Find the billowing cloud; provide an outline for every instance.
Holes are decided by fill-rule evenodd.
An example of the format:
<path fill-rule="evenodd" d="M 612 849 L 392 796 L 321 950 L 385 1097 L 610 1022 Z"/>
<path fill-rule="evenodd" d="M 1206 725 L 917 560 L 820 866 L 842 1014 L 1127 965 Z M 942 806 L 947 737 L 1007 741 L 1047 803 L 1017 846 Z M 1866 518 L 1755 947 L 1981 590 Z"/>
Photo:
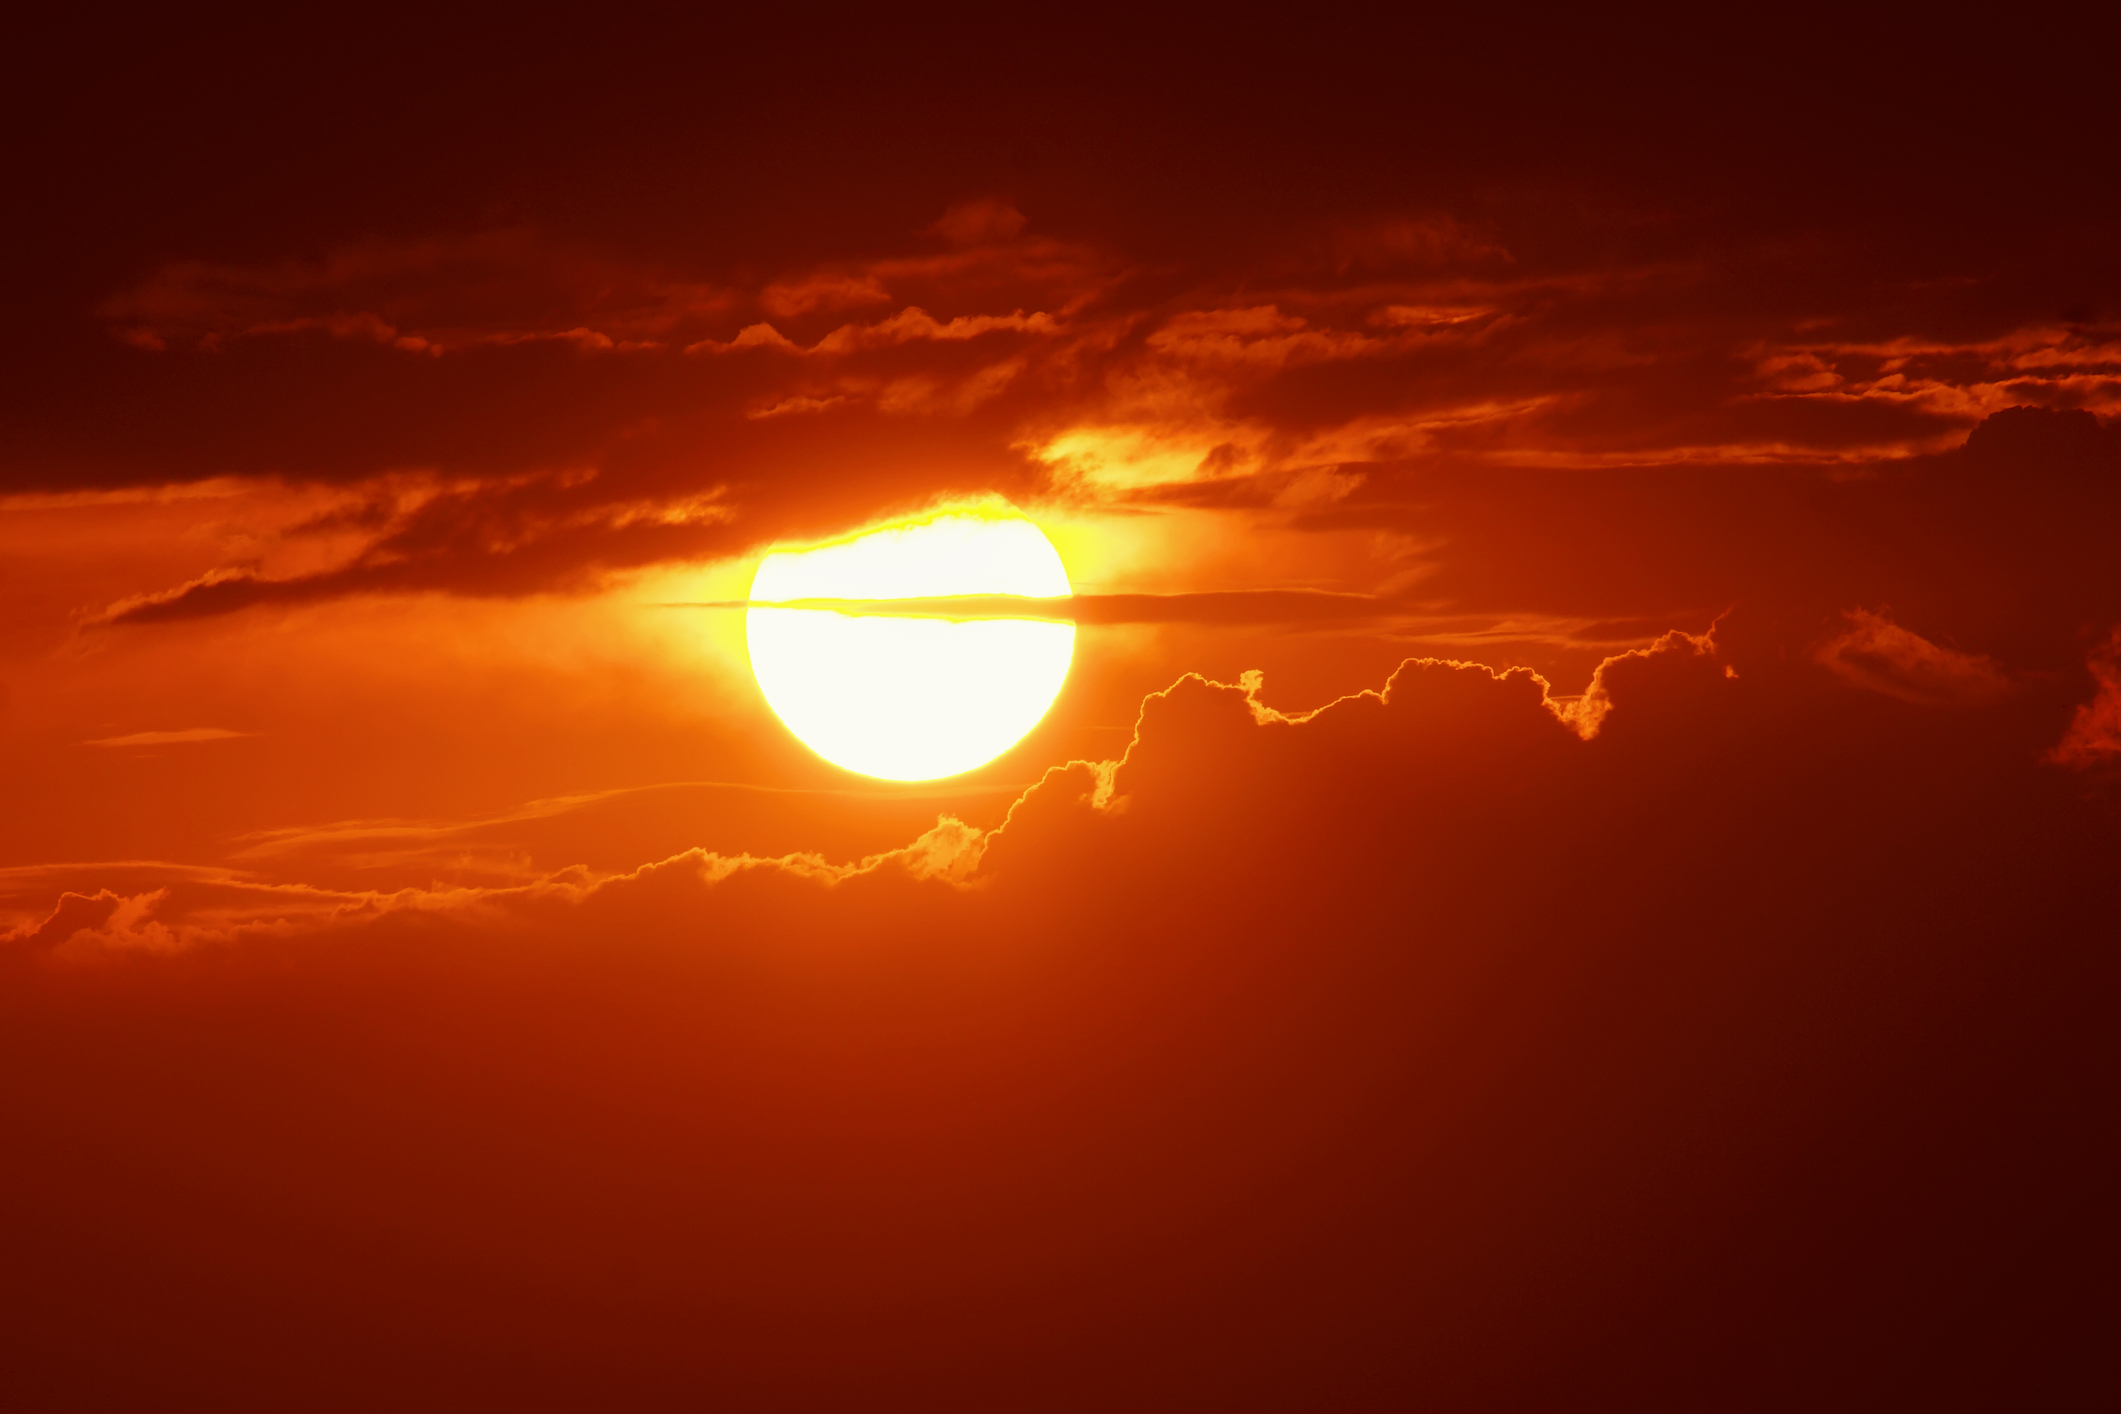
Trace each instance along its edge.
<path fill-rule="evenodd" d="M 149 915 L 167 896 L 163 890 L 126 897 L 106 889 L 91 895 L 69 892 L 62 894 L 48 918 L 0 936 L 0 941 L 76 951 L 108 949 L 171 952 L 189 944 L 167 926 Z"/>
<path fill-rule="evenodd" d="M 2094 683 L 2094 697 L 2076 709 L 2065 735 L 2049 757 L 2059 764 L 2082 767 L 2105 764 L 2121 757 L 2121 630 L 2117 630 L 2086 663 Z"/>

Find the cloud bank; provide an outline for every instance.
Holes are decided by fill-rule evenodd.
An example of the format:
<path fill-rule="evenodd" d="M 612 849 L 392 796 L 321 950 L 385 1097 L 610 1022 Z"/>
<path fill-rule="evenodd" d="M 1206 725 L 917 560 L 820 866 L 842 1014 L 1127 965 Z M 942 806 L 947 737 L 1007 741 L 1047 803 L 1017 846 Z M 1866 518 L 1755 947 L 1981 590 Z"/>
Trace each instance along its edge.
<path fill-rule="evenodd" d="M 2074 1388 L 2104 1186 L 2085 1165 L 2085 1108 L 2106 1062 L 2112 955 L 2095 931 L 2121 817 L 2085 776 L 2037 760 L 2068 713 L 2025 692 L 1941 713 L 1923 692 L 1850 692 L 1838 669 L 1786 653 L 1743 616 L 1608 661 L 1591 697 L 1557 700 L 1534 674 L 1433 659 L 1406 662 L 1386 686 L 1295 715 L 1263 705 L 1260 685 L 1187 677 L 1147 699 L 1123 757 L 1054 768 L 989 830 L 946 819 L 906 848 L 846 863 L 686 852 L 626 871 L 560 870 L 518 885 L 358 894 L 230 873 L 70 892 L 8 941 L 1 1049 L 17 1148 L 6 1201 L 41 1215 L 10 1263 L 41 1295 L 17 1328 L 56 1341 L 113 1285 L 160 1310 L 182 1353 L 154 1366 L 157 1390 L 257 1381 L 229 1363 L 262 1346 L 364 1398 L 417 1385 L 531 1408 L 602 1398 L 988 1407 L 997 1396 L 1199 1398 L 1250 1408 L 1321 1396 L 1497 1407 L 1641 1399 L 1643 1369 L 1681 1392 L 1753 1368 L 1771 1405 L 1833 1384 L 1956 1394 Z M 1896 671 L 1935 661 L 1860 618 Z M 111 1359 L 97 1389 L 145 1388 L 139 1360 Z M 280 1300 L 291 1250 L 308 1273 L 301 1302 Z"/>

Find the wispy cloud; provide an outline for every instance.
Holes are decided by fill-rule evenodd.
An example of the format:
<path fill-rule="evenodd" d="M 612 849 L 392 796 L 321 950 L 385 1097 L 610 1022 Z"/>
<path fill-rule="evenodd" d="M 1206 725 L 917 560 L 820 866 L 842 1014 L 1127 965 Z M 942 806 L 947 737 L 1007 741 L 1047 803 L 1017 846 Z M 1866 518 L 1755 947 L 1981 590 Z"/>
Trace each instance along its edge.
<path fill-rule="evenodd" d="M 1885 614 L 1856 609 L 1844 615 L 1845 627 L 1815 652 L 1817 661 L 1851 685 L 1917 704 L 1939 706 L 1971 706 L 1993 701 L 2010 691 L 2010 680 L 1993 660 L 1938 645 L 1892 622 Z"/>
<path fill-rule="evenodd" d="M 248 737 L 257 734 L 214 727 L 196 727 L 176 730 L 147 731 L 88 741 L 84 745 L 108 748 L 141 747 L 188 744 Z"/>

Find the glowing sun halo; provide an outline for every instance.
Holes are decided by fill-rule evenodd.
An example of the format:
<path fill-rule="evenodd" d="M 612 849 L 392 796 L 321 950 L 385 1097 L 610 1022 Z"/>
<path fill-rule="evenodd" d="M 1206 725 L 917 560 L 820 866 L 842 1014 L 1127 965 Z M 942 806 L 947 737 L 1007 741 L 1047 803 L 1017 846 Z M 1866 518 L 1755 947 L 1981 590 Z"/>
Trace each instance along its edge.
<path fill-rule="evenodd" d="M 1012 511 L 949 511 L 811 549 L 776 551 L 762 561 L 753 580 L 745 628 L 753 673 L 769 706 L 797 737 L 826 760 L 861 774 L 905 782 L 957 775 L 988 762 L 1016 743 L 1043 718 L 1071 666 L 1074 624 L 992 615 L 993 604 L 979 606 L 987 616 L 948 616 L 950 606 L 921 605 L 894 612 L 879 601 L 981 596 L 1061 597 L 1072 592 L 1058 552 L 1035 524 Z M 857 601 L 846 608 L 765 606 L 820 600 Z"/>

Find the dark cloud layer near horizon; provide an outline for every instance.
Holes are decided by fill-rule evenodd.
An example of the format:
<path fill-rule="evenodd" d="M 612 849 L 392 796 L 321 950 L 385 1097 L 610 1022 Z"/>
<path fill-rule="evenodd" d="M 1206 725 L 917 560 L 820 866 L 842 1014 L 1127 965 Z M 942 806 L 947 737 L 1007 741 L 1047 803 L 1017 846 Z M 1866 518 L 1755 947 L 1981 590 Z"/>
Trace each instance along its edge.
<path fill-rule="evenodd" d="M 803 860 L 730 866 L 695 852 L 623 875 L 327 914 L 292 934 L 266 910 L 202 952 L 152 956 L 156 917 L 220 926 L 230 883 L 171 880 L 147 907 L 77 898 L 5 955 L 11 1210 L 9 1327 L 42 1353 L 16 1373 L 38 1400 L 112 1407 L 151 1397 L 361 1408 L 383 1400 L 466 1407 L 921 1407 L 1151 1405 L 1683 1409 L 1713 1404 L 2093 1409 L 2097 1274 L 2113 1258 L 2100 1108 L 2114 1076 L 2102 1019 L 2116 979 L 2107 932 L 2117 802 L 2033 761 L 2068 704 L 2023 693 L 1961 714 L 1848 686 L 1733 622 L 1608 665 L 1609 715 L 1589 742 L 1554 718 L 1529 675 L 1429 662 L 1301 723 L 1262 717 L 1245 691 L 1189 679 L 1152 698 L 1117 773 L 1058 768 L 982 843 L 947 830 L 853 875 Z M 112 1323 L 110 1290 L 159 1314 Z M 1822 826 L 1786 829 L 1795 803 Z"/>

